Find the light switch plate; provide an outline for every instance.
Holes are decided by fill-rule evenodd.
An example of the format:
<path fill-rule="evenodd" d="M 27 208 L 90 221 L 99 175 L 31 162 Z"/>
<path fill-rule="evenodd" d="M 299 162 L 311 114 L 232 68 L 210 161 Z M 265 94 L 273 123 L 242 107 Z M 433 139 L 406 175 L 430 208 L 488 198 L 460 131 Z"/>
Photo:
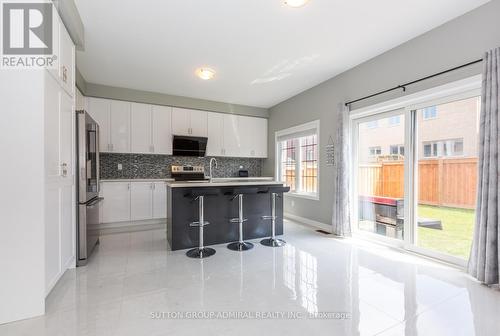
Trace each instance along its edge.
<path fill-rule="evenodd" d="M 121 163 L 120 162 L 117 166 L 117 168 L 120 172 L 123 168 L 123 167 Z"/>

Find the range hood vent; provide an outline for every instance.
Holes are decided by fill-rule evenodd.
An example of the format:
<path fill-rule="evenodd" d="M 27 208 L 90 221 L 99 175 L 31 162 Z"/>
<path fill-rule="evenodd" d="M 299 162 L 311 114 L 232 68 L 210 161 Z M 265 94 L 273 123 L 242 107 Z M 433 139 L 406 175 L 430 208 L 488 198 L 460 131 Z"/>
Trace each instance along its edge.
<path fill-rule="evenodd" d="M 206 148 L 208 139 L 207 137 L 203 137 L 183 136 L 173 135 L 173 156 L 179 156 L 204 157 L 206 152 Z"/>

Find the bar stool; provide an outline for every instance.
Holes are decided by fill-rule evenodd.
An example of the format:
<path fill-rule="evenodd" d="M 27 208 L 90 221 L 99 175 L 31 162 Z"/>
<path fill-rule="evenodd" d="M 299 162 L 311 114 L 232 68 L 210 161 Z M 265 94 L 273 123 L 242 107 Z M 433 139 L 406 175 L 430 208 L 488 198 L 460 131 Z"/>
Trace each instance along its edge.
<path fill-rule="evenodd" d="M 202 188 L 204 189 L 193 188 L 193 190 L 185 196 L 192 198 L 192 201 L 198 201 L 199 207 L 199 220 L 189 223 L 190 227 L 199 227 L 199 244 L 197 248 L 193 248 L 186 252 L 186 255 L 191 258 L 203 258 L 211 256 L 217 252 L 213 248 L 205 247 L 204 244 L 204 227 L 210 224 L 209 222 L 204 220 L 204 198 L 208 196 L 215 196 L 219 194 L 219 190 L 214 188 Z"/>
<path fill-rule="evenodd" d="M 284 245 L 287 243 L 281 239 L 275 238 L 275 224 L 277 218 L 276 213 L 276 197 L 282 197 L 281 194 L 289 191 L 291 187 L 284 187 L 280 186 L 278 187 L 270 187 L 269 192 L 271 195 L 271 216 L 262 216 L 261 218 L 264 220 L 271 220 L 272 230 L 271 237 L 261 241 L 261 244 L 270 247 L 279 247 Z"/>
<path fill-rule="evenodd" d="M 238 198 L 238 217 L 230 219 L 230 223 L 238 223 L 239 227 L 239 238 L 238 242 L 234 242 L 227 245 L 227 248 L 234 251 L 244 251 L 252 249 L 255 246 L 249 242 L 245 242 L 243 239 L 243 223 L 249 219 L 243 217 L 243 195 L 256 194 L 260 191 L 256 188 L 237 188 L 232 190 L 225 193 L 227 195 L 232 195 L 231 202 L 237 198 Z"/>

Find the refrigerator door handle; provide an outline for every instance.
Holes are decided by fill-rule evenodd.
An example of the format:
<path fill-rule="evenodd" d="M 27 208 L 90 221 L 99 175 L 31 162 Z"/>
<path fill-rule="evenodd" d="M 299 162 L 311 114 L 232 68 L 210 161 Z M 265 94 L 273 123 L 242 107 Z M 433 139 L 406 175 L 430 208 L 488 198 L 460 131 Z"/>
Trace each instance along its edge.
<path fill-rule="evenodd" d="M 97 193 L 99 196 L 101 187 L 100 184 L 100 152 L 99 148 L 100 138 L 100 129 L 98 124 L 96 124 L 96 149 L 96 175 Z"/>

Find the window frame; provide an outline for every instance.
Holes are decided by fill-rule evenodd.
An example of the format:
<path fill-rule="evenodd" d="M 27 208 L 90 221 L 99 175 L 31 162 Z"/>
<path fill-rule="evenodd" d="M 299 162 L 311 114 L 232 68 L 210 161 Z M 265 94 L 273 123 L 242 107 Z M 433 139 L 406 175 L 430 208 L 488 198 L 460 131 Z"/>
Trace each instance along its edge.
<path fill-rule="evenodd" d="M 401 125 L 401 116 L 399 115 L 395 116 L 393 116 L 388 118 L 388 127 L 395 127 Z M 397 122 L 393 122 L 396 120 L 397 120 Z"/>
<path fill-rule="evenodd" d="M 351 187 L 350 200 L 352 205 L 350 213 L 352 219 L 356 221 L 358 217 L 357 181 L 358 177 L 356 169 L 358 162 L 358 154 L 356 150 L 358 146 L 357 135 L 357 129 L 362 118 L 380 118 L 382 113 L 388 114 L 397 109 L 405 109 L 405 129 L 407 133 L 405 137 L 405 166 L 408 167 L 404 177 L 406 192 L 404 198 L 405 204 L 415 204 L 416 190 L 413 185 L 417 176 L 415 169 L 415 158 L 417 147 L 413 140 L 417 134 L 416 117 L 415 111 L 432 105 L 438 105 L 455 101 L 481 96 L 481 87 L 482 79 L 480 74 L 471 77 L 434 87 L 401 97 L 350 111 L 351 155 L 350 175 Z M 433 258 L 465 268 L 468 261 L 458 257 L 418 246 L 414 244 L 416 232 L 418 228 L 416 224 L 417 217 L 411 206 L 404 206 L 404 239 L 401 241 L 379 235 L 375 236 L 371 233 L 367 233 L 360 230 L 354 221 L 353 224 L 353 237 L 357 237 L 381 244 L 386 244 L 393 247 L 399 248 L 403 251 L 409 251 Z"/>
<path fill-rule="evenodd" d="M 422 109 L 422 120 L 431 120 L 439 118 L 438 117 L 438 115 L 437 106 L 435 105 L 431 106 L 429 106 Z M 433 112 L 433 115 L 431 116 L 426 116 L 426 111 L 430 111 L 431 108 Z"/>
<path fill-rule="evenodd" d="M 453 138 L 451 139 L 443 139 L 439 140 L 423 141 L 422 144 L 423 145 L 422 150 L 423 157 L 427 159 L 448 158 L 459 158 L 464 156 L 464 138 Z M 459 155 L 455 151 L 455 147 L 457 143 L 461 143 L 462 147 L 462 151 Z M 425 146 L 431 146 L 431 155 L 426 157 L 425 153 Z M 450 149 L 454 152 L 448 155 L 446 150 L 448 145 L 450 145 Z"/>
<path fill-rule="evenodd" d="M 368 155 L 371 157 L 376 157 L 382 155 L 382 150 L 381 146 L 371 146 L 368 148 L 369 152 Z M 373 149 L 375 153 L 371 153 Z M 378 153 L 375 152 L 380 152 Z"/>
<path fill-rule="evenodd" d="M 293 136 L 293 134 L 315 130 L 317 142 L 317 175 L 316 179 L 317 189 L 316 193 L 310 193 L 294 191 L 291 191 L 285 194 L 285 198 L 289 196 L 319 201 L 320 199 L 320 168 L 321 164 L 320 129 L 320 121 L 317 120 L 312 121 L 275 132 L 275 149 L 276 153 L 275 158 L 275 176 L 278 181 L 282 181 L 282 160 L 281 156 L 282 152 L 282 142 L 278 138 L 285 136 Z M 295 180 L 295 187 L 296 189 L 300 188 L 301 180 L 301 174 L 302 156 L 301 143 L 299 143 L 297 149 L 295 164 L 295 169 L 296 173 Z M 297 138 L 304 137 L 298 135 Z"/>

